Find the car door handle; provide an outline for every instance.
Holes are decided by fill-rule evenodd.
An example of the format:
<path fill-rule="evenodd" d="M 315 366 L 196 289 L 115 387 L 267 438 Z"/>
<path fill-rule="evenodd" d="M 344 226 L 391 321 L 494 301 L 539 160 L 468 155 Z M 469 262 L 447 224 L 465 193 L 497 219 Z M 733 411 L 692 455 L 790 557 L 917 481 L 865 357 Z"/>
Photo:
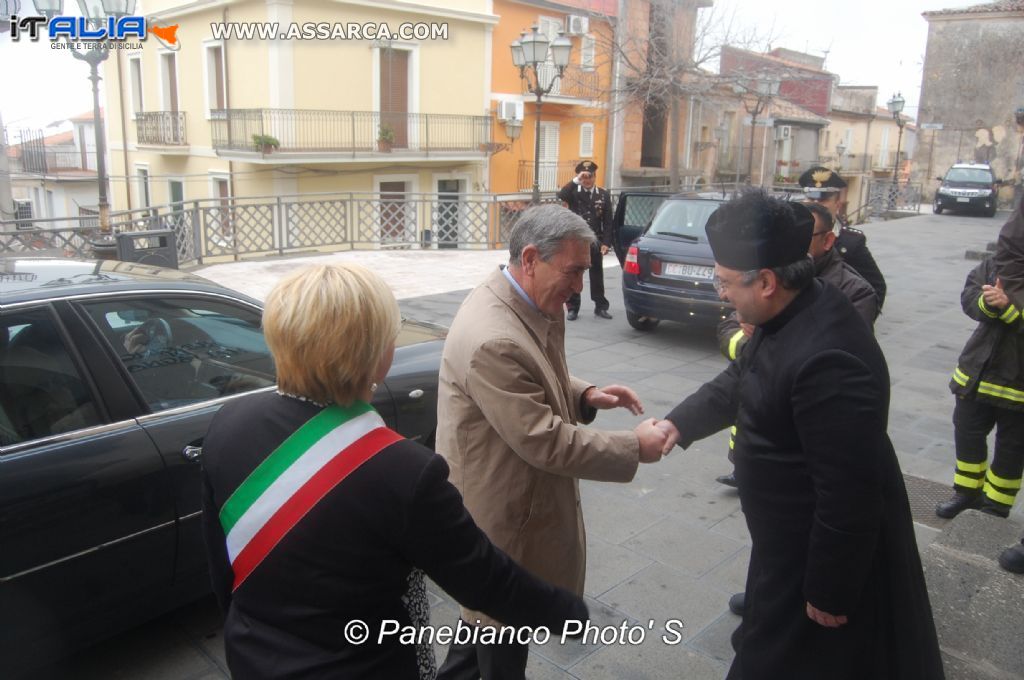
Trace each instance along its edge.
<path fill-rule="evenodd" d="M 421 389 L 413 389 L 409 394 L 410 399 L 419 399 L 424 395 L 424 391 Z"/>
<path fill-rule="evenodd" d="M 191 445 L 184 447 L 181 453 L 184 458 L 189 461 L 198 461 L 202 454 L 202 446 L 194 446 Z"/>

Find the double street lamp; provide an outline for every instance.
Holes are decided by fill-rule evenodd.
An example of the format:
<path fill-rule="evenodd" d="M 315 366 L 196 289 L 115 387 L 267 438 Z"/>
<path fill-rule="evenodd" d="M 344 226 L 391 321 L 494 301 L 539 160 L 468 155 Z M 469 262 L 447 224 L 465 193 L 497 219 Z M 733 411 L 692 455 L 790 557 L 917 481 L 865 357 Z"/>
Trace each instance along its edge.
<path fill-rule="evenodd" d="M 114 247 L 110 232 L 109 207 L 107 192 L 106 151 L 104 130 L 99 97 L 99 67 L 109 56 L 110 48 L 107 42 L 98 42 L 94 49 L 78 50 L 69 38 L 69 47 L 73 57 L 89 64 L 93 95 L 93 119 L 95 135 L 96 159 L 98 182 L 98 220 L 100 231 L 100 239 L 92 244 L 98 257 L 112 256 Z M 86 20 L 90 28 L 99 29 L 106 25 L 108 16 L 116 19 L 134 14 L 136 0 L 77 0 L 82 15 Z M 63 14 L 63 0 L 33 0 L 36 11 L 48 20 Z"/>
<path fill-rule="evenodd" d="M 768 74 L 758 77 L 752 88 L 749 84 L 741 85 L 736 87 L 737 92 L 743 95 L 754 94 L 755 98 L 751 101 L 744 97 L 743 102 L 744 108 L 751 117 L 750 149 L 748 161 L 748 184 L 752 183 L 753 157 L 755 132 L 758 116 L 766 110 L 771 100 L 778 95 L 781 82 L 779 79 Z M 737 182 L 739 171 L 737 169 Z"/>
<path fill-rule="evenodd" d="M 572 46 L 570 39 L 560 32 L 558 37 L 551 41 L 534 25 L 529 33 L 523 31 L 520 38 L 511 43 L 512 61 L 519 70 L 521 79 L 526 83 L 527 90 L 536 96 L 535 150 L 532 204 L 540 203 L 539 171 L 540 141 L 542 98 L 550 93 L 569 63 Z"/>
<path fill-rule="evenodd" d="M 905 100 L 900 93 L 896 93 L 887 103 L 887 108 L 892 115 L 898 127 L 899 132 L 893 172 L 893 185 L 898 184 L 898 170 L 901 144 L 903 129 L 907 122 L 902 118 L 901 113 L 904 107 Z"/>

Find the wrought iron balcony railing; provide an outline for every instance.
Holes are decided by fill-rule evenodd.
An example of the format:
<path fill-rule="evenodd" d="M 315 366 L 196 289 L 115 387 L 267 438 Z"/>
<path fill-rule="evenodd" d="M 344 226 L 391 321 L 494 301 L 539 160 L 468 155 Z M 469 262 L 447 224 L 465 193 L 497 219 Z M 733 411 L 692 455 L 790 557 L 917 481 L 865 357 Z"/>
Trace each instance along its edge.
<path fill-rule="evenodd" d="M 142 144 L 150 144 L 176 146 L 187 145 L 186 128 L 186 113 L 182 111 L 159 111 L 155 112 L 141 112 L 136 114 L 136 121 L 137 143 Z"/>
<path fill-rule="evenodd" d="M 565 70 L 562 77 L 556 82 L 547 96 L 554 97 L 564 97 L 588 100 L 598 100 L 604 98 L 598 74 L 595 70 L 584 70 L 578 66 L 570 65 Z M 542 85 L 547 86 L 557 73 L 556 67 L 552 64 L 543 63 L 538 66 L 538 74 Z M 524 80 L 523 85 L 523 94 L 528 97 L 532 97 Z"/>
<path fill-rule="evenodd" d="M 490 150 L 492 140 L 491 121 L 488 117 L 450 114 L 430 114 L 284 109 L 221 109 L 212 111 L 212 136 L 214 149 L 238 151 L 322 153 L 391 152 L 464 152 L 485 153 Z"/>
<path fill-rule="evenodd" d="M 539 164 L 539 186 L 542 191 L 556 191 L 574 178 L 577 161 L 546 162 L 542 160 Z M 528 191 L 532 189 L 534 173 L 534 160 L 521 160 L 518 164 L 518 187 L 520 191 Z"/>

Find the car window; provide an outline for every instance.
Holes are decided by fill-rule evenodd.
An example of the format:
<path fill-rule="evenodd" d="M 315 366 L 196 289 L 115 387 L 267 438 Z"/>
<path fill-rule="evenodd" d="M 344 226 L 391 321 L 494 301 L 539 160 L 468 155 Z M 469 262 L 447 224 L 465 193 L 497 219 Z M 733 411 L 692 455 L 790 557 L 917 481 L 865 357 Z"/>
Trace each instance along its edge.
<path fill-rule="evenodd" d="M 988 170 L 980 168 L 951 168 L 946 175 L 946 181 L 957 182 L 964 182 L 983 183 L 990 184 L 993 180 L 991 172 Z"/>
<path fill-rule="evenodd" d="M 47 309 L 11 311 L 0 318 L 0 447 L 100 424 L 101 418 L 91 392 L 75 364 L 51 314 Z"/>
<path fill-rule="evenodd" d="M 665 202 L 655 217 L 649 230 L 648 234 L 671 234 L 695 237 L 700 241 L 706 241 L 705 225 L 711 214 L 721 205 L 714 201 L 701 201 L 671 200 Z"/>
<path fill-rule="evenodd" d="M 143 297 L 84 303 L 84 308 L 114 349 L 149 406 L 155 411 L 167 409 L 270 386 L 276 383 L 273 362 L 260 327 L 260 315 L 256 310 L 198 297 L 164 298 Z"/>

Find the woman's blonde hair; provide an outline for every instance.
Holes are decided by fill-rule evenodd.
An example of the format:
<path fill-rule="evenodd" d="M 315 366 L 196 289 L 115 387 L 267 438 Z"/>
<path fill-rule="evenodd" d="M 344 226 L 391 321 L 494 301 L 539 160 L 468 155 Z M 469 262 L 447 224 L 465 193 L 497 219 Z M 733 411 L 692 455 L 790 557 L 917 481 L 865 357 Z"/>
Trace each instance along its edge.
<path fill-rule="evenodd" d="M 280 281 L 267 295 L 263 317 L 263 325 L 267 343 L 276 363 L 278 386 L 281 391 L 317 401 L 349 405 L 368 388 L 383 356 L 397 337 L 401 323 L 398 305 L 389 287 L 378 275 L 359 265 L 344 263 L 305 267 Z"/>

